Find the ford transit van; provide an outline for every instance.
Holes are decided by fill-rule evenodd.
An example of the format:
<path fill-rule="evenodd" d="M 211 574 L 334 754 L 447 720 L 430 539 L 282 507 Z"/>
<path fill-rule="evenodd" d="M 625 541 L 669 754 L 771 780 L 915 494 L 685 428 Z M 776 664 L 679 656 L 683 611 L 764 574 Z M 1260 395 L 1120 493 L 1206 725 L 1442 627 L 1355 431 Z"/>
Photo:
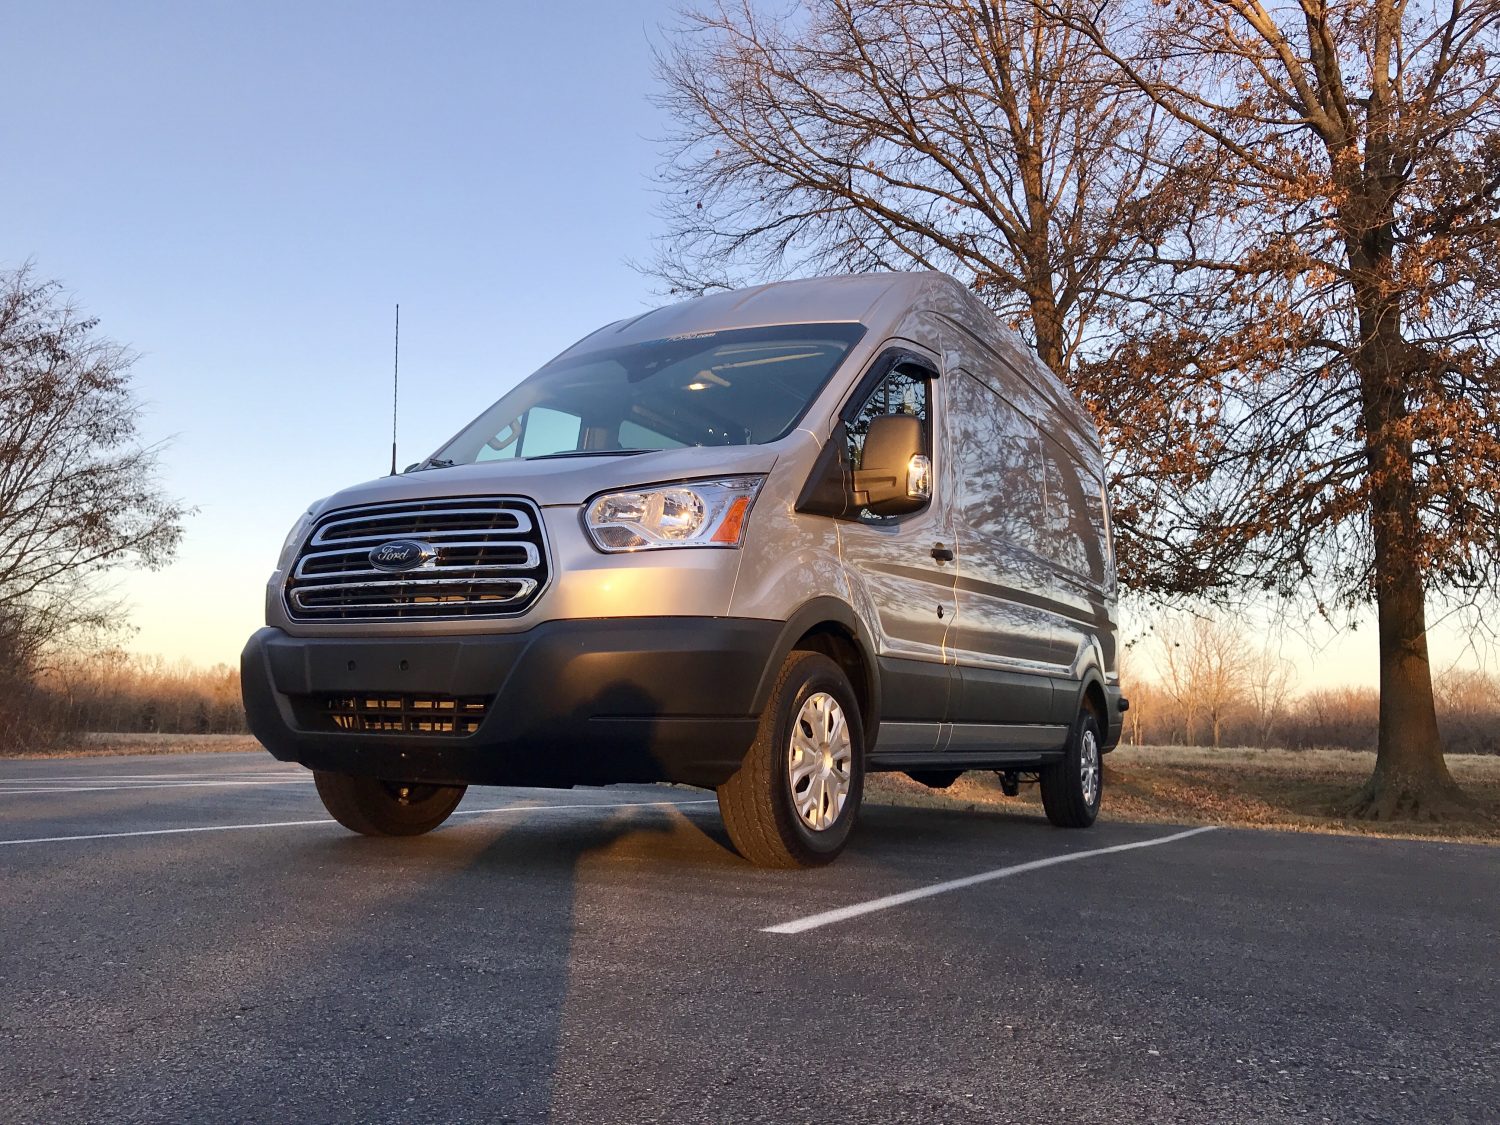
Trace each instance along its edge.
<path fill-rule="evenodd" d="M 313 505 L 291 529 L 266 592 L 266 623 L 243 651 L 243 692 L 251 730 L 277 758 L 309 766 L 330 814 L 356 833 L 418 834 L 443 823 L 470 784 L 553 786 L 664 781 L 714 788 L 733 845 L 755 864 L 791 866 L 828 862 L 845 846 L 870 771 L 900 771 L 937 788 L 974 769 L 999 771 L 1006 793 L 1035 780 L 1054 825 L 1088 827 L 1101 807 L 1103 754 L 1118 742 L 1124 707 L 1116 669 L 1116 582 L 1101 453 L 1095 425 L 1059 381 L 956 280 L 935 272 L 801 280 L 702 297 L 603 326 L 524 380 L 424 461 L 401 474 L 353 486 Z"/>

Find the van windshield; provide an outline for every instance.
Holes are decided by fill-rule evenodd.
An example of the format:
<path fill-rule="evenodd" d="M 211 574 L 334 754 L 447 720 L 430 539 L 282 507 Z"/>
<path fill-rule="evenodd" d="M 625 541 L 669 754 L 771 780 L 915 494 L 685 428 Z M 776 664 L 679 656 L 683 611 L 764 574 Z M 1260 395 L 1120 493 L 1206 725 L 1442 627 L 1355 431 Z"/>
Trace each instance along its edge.
<path fill-rule="evenodd" d="M 846 323 L 780 326 L 698 333 L 566 356 L 544 366 L 509 392 L 424 464 L 431 467 L 505 459 L 650 451 L 680 447 L 766 444 L 791 432 L 865 328 Z"/>

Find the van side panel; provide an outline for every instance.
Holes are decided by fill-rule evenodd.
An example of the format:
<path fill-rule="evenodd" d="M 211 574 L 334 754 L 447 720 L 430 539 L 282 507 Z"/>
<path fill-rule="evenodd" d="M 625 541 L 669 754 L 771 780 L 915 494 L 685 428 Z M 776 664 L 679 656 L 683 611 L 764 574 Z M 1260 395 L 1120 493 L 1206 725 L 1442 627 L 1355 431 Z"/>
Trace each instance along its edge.
<path fill-rule="evenodd" d="M 1015 348 L 996 348 L 968 329 L 945 333 L 946 380 L 954 410 L 951 425 L 960 479 L 958 617 L 948 637 L 959 668 L 959 687 L 949 719 L 971 744 L 1014 745 L 1015 737 L 1029 738 L 1034 748 L 1055 745 L 1056 732 L 1072 728 L 1088 678 L 1111 679 L 1115 661 L 1114 574 L 1105 525 L 1101 456 L 1093 430 L 1082 430 L 1071 410 L 1065 417 L 1050 395 L 1029 378 L 1031 358 Z M 1026 735 L 1000 724 L 1035 724 Z"/>
<path fill-rule="evenodd" d="M 1042 554 L 1046 515 L 1041 436 L 1036 425 L 965 370 L 952 370 L 947 378 L 953 406 L 951 457 L 959 469 L 959 611 L 949 642 L 960 663 L 1045 675 L 1060 672 L 1067 662 L 1069 635 L 1055 606 L 1054 571 Z"/>
<path fill-rule="evenodd" d="M 769 475 L 745 525 L 737 577 L 729 599 L 727 616 L 785 621 L 799 607 L 821 597 L 832 597 L 860 611 L 858 592 L 851 588 L 839 556 L 836 525 L 830 518 L 799 515 L 795 510 L 798 496 L 823 443 L 805 428 L 784 439 L 774 471 Z M 870 622 L 863 612 L 860 616 L 867 626 Z"/>
<path fill-rule="evenodd" d="M 1023 543 L 1046 564 L 1048 574 L 1035 573 L 1030 580 L 1046 586 L 1064 622 L 1060 663 L 1075 677 L 1082 673 L 1077 659 L 1084 645 L 1097 640 L 1103 652 L 1105 679 L 1113 684 L 1116 670 L 1117 586 L 1105 511 L 1103 456 L 1092 420 L 1033 355 L 1001 329 L 984 309 L 955 313 L 945 324 L 944 345 L 948 367 L 961 366 L 1025 419 L 1033 420 L 1040 434 L 1043 516 L 1034 534 L 1022 534 Z"/>

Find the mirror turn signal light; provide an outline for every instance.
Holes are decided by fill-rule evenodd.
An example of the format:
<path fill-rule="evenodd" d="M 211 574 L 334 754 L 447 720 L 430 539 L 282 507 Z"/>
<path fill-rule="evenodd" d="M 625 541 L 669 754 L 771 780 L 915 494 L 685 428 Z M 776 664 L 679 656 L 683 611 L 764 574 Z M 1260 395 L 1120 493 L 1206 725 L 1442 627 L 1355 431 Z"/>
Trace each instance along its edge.
<path fill-rule="evenodd" d="M 916 454 L 909 459 L 907 470 L 907 494 L 909 498 L 926 500 L 932 497 L 932 468 L 930 458 L 922 454 Z"/>

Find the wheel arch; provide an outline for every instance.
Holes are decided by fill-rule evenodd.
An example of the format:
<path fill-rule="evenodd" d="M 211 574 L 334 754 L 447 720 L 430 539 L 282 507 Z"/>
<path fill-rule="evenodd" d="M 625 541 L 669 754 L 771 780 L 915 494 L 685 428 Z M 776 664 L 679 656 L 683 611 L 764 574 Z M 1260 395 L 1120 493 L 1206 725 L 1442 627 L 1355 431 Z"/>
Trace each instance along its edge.
<path fill-rule="evenodd" d="M 1091 708 L 1098 722 L 1104 741 L 1104 751 L 1108 752 L 1117 746 L 1123 734 L 1123 714 L 1129 703 L 1124 701 L 1118 680 L 1111 686 L 1105 670 L 1116 665 L 1113 659 L 1106 662 L 1103 645 L 1098 635 L 1092 635 L 1079 653 L 1079 695 L 1072 714 L 1076 716 L 1077 712 L 1084 707 Z"/>
<path fill-rule="evenodd" d="M 1086 708 L 1091 710 L 1100 724 L 1101 732 L 1108 726 L 1108 703 L 1103 680 L 1096 670 L 1091 670 L 1084 678 L 1079 697 L 1079 710 Z"/>
<path fill-rule="evenodd" d="M 765 709 L 780 669 L 791 652 L 801 650 L 822 652 L 838 663 L 848 677 L 860 708 L 866 747 L 874 745 L 880 717 L 881 693 L 874 645 L 868 631 L 848 604 L 834 597 L 819 597 L 805 603 L 792 614 L 783 627 L 754 695 L 754 706 L 757 714 Z"/>

